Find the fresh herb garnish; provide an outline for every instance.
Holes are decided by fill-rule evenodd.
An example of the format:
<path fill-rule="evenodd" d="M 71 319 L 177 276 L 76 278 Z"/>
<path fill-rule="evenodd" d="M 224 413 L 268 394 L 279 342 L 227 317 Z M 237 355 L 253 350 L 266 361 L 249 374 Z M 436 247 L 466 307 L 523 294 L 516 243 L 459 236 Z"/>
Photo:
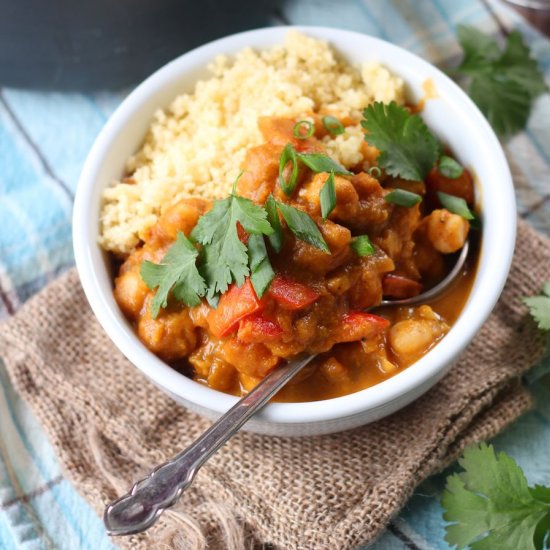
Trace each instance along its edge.
<path fill-rule="evenodd" d="M 278 208 L 292 233 L 298 238 L 329 254 L 330 250 L 317 226 L 310 216 L 305 212 L 279 201 L 275 201 Z"/>
<path fill-rule="evenodd" d="M 539 328 L 546 331 L 550 331 L 550 281 L 545 282 L 539 295 L 537 296 L 525 297 L 521 300 L 529 307 L 530 313 L 537 323 Z"/>
<path fill-rule="evenodd" d="M 176 299 L 182 301 L 188 306 L 197 306 L 200 302 L 200 297 L 206 293 L 206 285 L 196 266 L 196 260 L 198 256 L 198 251 L 188 238 L 180 231 L 178 231 L 176 240 L 162 259 L 160 264 L 156 264 L 149 261 L 142 262 L 140 273 L 143 280 L 150 289 L 158 288 L 151 304 L 151 314 L 153 318 L 157 317 L 160 309 L 167 306 L 169 292 L 171 291 Z"/>
<path fill-rule="evenodd" d="M 353 173 L 349 171 L 325 154 L 317 153 L 298 153 L 297 155 L 300 161 L 303 163 L 314 172 L 318 173 L 323 172 L 333 172 L 338 175 L 353 175 Z"/>
<path fill-rule="evenodd" d="M 366 132 L 365 139 L 370 145 L 378 148 L 381 152 L 377 160 L 378 164 L 390 175 L 408 180 L 424 180 L 438 158 L 439 148 L 438 141 L 425 124 L 418 114 L 412 115 L 404 108 L 393 102 L 387 104 L 376 102 L 366 108 L 363 113 L 364 119 L 361 123 Z"/>
<path fill-rule="evenodd" d="M 438 169 L 441 174 L 447 178 L 452 179 L 456 179 L 460 177 L 463 173 L 464 169 L 456 160 L 450 157 L 445 155 L 441 155 L 439 159 L 438 165 Z"/>
<path fill-rule="evenodd" d="M 336 206 L 336 192 L 335 187 L 334 172 L 330 172 L 329 176 L 321 189 L 320 194 L 320 201 L 322 218 L 325 220 Z"/>
<path fill-rule="evenodd" d="M 293 135 L 298 139 L 306 139 L 310 138 L 313 134 L 315 128 L 313 123 L 307 120 L 299 120 L 295 125 L 293 129 Z"/>
<path fill-rule="evenodd" d="M 289 142 L 284 148 L 279 159 L 279 183 L 284 193 L 288 196 L 292 195 L 297 183 L 298 171 L 297 153 Z M 291 163 L 290 176 L 288 180 L 285 180 L 284 173 L 286 167 L 288 163 Z"/>
<path fill-rule="evenodd" d="M 232 193 L 228 198 L 214 202 L 212 209 L 199 218 L 198 222 L 191 234 L 192 238 L 203 245 L 203 261 L 201 267 L 201 271 L 207 283 L 209 296 L 225 292 L 230 284 L 235 281 L 238 286 L 242 285 L 249 272 L 247 249 L 238 237 L 237 228 L 238 221 L 244 230 L 251 235 L 269 235 L 273 233 L 273 229 L 267 219 L 267 211 L 250 200 Z"/>
<path fill-rule="evenodd" d="M 535 99 L 546 91 L 544 76 L 519 32 L 514 31 L 509 34 L 503 52 L 496 41 L 473 27 L 461 25 L 457 29 L 458 39 L 464 52 L 464 57 L 457 71 L 470 79 L 467 88 L 470 96 L 487 118 L 497 133 L 504 136 L 513 134 L 525 127 Z"/>
<path fill-rule="evenodd" d="M 422 198 L 419 194 L 402 189 L 397 188 L 393 190 L 388 194 L 384 197 L 387 202 L 401 206 L 410 208 L 422 201 Z"/>
<path fill-rule="evenodd" d="M 437 192 L 437 195 L 442 206 L 451 212 L 458 215 L 467 220 L 473 220 L 475 216 L 471 211 L 468 206 L 466 202 L 463 198 L 452 195 L 442 192 Z"/>
<path fill-rule="evenodd" d="M 280 252 L 283 242 L 283 232 L 277 208 L 276 202 L 272 195 L 269 195 L 264 205 L 264 207 L 267 213 L 267 218 L 273 230 L 272 234 L 268 236 L 268 239 L 275 252 Z"/>
<path fill-rule="evenodd" d="M 328 132 L 332 135 L 339 135 L 345 133 L 345 128 L 341 122 L 335 117 L 329 115 L 323 117 L 322 120 L 323 125 Z"/>
<path fill-rule="evenodd" d="M 373 166 L 368 169 L 368 174 L 375 178 L 380 178 L 382 174 L 381 169 L 377 166 Z"/>
<path fill-rule="evenodd" d="M 276 200 L 269 195 L 264 208 L 250 200 L 236 195 L 234 184 L 233 192 L 228 198 L 215 201 L 211 210 L 201 216 L 191 234 L 191 239 L 203 245 L 198 268 L 196 263 L 200 252 L 181 231 L 160 264 L 144 261 L 141 267 L 141 276 L 150 289 L 158 288 L 151 307 L 152 316 L 156 318 L 160 309 L 167 306 L 169 292 L 176 299 L 190 306 L 199 305 L 201 297 L 205 297 L 211 307 L 215 308 L 221 294 L 226 292 L 230 284 L 234 282 L 240 288 L 248 274 L 258 298 L 264 294 L 275 275 L 268 256 L 263 235 L 268 237 L 275 251 L 280 251 L 283 243 L 283 233 L 278 211 L 280 211 L 288 226 L 296 237 L 330 254 L 330 250 L 313 219 L 305 212 Z M 237 228 L 238 223 L 249 236 L 247 246 L 240 240 Z"/>
<path fill-rule="evenodd" d="M 248 242 L 248 251 L 250 274 L 250 280 L 258 297 L 261 298 L 269 286 L 275 275 L 275 273 L 271 265 L 267 252 L 263 235 L 250 235 Z"/>
<path fill-rule="evenodd" d="M 478 446 L 467 447 L 459 463 L 465 471 L 449 476 L 441 502 L 445 510 L 444 519 L 452 524 L 446 527 L 446 541 L 460 550 L 469 546 L 473 549 L 502 549 L 506 548 L 542 550 L 546 536 L 550 531 L 550 487 L 537 486 L 529 488 L 524 474 L 521 469 L 511 457 L 502 452 L 496 454 L 493 447 L 482 443 Z"/>
<path fill-rule="evenodd" d="M 350 245 L 357 254 L 360 257 L 373 255 L 376 251 L 375 247 L 372 243 L 367 235 L 361 235 L 353 238 Z"/>
<path fill-rule="evenodd" d="M 284 193 L 288 196 L 292 195 L 297 183 L 298 173 L 298 160 L 304 164 L 314 172 L 318 173 L 325 172 L 333 172 L 340 175 L 354 175 L 349 171 L 326 155 L 321 153 L 298 153 L 289 142 L 284 148 L 279 159 L 279 182 Z M 284 172 L 288 163 L 291 163 L 291 173 L 289 179 L 285 181 Z"/>

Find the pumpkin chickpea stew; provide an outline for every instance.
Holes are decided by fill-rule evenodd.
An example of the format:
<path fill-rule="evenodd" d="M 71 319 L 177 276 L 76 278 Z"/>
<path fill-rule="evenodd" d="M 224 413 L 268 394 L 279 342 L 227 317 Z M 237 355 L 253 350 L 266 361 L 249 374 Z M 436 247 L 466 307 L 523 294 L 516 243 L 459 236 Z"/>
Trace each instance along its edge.
<path fill-rule="evenodd" d="M 321 400 L 349 394 L 374 385 L 400 372 L 423 356 L 445 336 L 465 305 L 475 275 L 477 239 L 473 178 L 438 141 L 413 109 L 394 103 L 373 102 L 363 111 L 361 122 L 354 116 L 321 109 L 301 117 L 259 117 L 258 124 L 263 142 L 248 148 L 229 197 L 213 200 L 198 197 L 178 199 L 166 207 L 129 253 L 117 257 L 114 297 L 146 347 L 177 370 L 214 389 L 243 396 L 271 371 L 302 352 L 320 355 L 280 392 L 275 400 L 292 402 Z M 418 307 L 379 307 L 382 300 L 413 297 L 434 286 L 447 274 L 468 238 L 472 252 L 459 278 L 446 294 Z M 331 155 L 326 142 L 356 131 L 359 121 L 364 135 L 358 145 L 357 163 L 343 165 Z"/>

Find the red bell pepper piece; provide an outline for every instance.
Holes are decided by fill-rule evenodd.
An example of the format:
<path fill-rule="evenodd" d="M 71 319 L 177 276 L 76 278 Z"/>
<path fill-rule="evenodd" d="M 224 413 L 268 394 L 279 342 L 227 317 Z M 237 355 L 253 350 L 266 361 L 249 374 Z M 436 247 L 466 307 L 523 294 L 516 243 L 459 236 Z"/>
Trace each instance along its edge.
<path fill-rule="evenodd" d="M 249 235 L 244 229 L 240 222 L 237 221 L 236 225 L 238 238 L 243 244 L 248 245 Z"/>
<path fill-rule="evenodd" d="M 352 311 L 344 315 L 336 331 L 336 342 L 350 342 L 360 340 L 365 338 L 369 338 L 384 331 L 390 324 L 388 320 L 377 315 L 359 311 Z"/>
<path fill-rule="evenodd" d="M 255 313 L 241 320 L 239 324 L 238 336 L 239 340 L 248 343 L 259 343 L 276 340 L 283 334 L 283 330 L 277 321 L 268 318 L 262 315 L 262 313 Z"/>
<path fill-rule="evenodd" d="M 268 292 L 282 308 L 289 310 L 298 310 L 307 307 L 317 300 L 320 296 L 317 292 L 305 285 L 291 280 L 278 274 L 272 281 Z"/>
<path fill-rule="evenodd" d="M 402 276 L 389 273 L 385 275 L 382 281 L 382 285 L 383 295 L 399 299 L 409 298 L 418 295 L 422 290 L 422 285 L 418 282 L 412 279 Z"/>
<path fill-rule="evenodd" d="M 260 311 L 265 307 L 264 303 L 259 300 L 249 279 L 247 277 L 243 286 L 237 287 L 234 283 L 229 287 L 228 291 L 221 296 L 217 308 L 210 311 L 207 317 L 207 321 L 211 332 L 217 337 L 223 337 L 228 335 L 236 330 L 240 321 L 247 316 Z"/>

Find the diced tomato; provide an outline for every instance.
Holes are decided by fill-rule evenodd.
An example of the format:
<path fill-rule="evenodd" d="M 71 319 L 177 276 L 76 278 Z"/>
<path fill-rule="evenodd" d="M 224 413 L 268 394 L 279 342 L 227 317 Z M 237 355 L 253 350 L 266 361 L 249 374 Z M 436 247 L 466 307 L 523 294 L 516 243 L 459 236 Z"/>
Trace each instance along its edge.
<path fill-rule="evenodd" d="M 442 192 L 462 198 L 469 204 L 473 204 L 474 200 L 474 192 L 473 179 L 470 172 L 465 168 L 459 178 L 448 178 L 439 172 L 438 168 L 434 167 L 429 173 L 426 179 L 427 190 L 430 201 L 436 206 L 440 205 L 439 200 L 437 196 L 437 192 Z"/>
<path fill-rule="evenodd" d="M 360 340 L 365 338 L 369 338 L 384 331 L 389 325 L 389 321 L 386 319 L 377 315 L 359 311 L 352 311 L 344 315 L 336 331 L 335 337 L 337 342 L 350 342 Z"/>
<path fill-rule="evenodd" d="M 210 330 L 216 337 L 224 337 L 236 330 L 240 321 L 247 316 L 260 311 L 265 307 L 263 302 L 259 300 L 248 277 L 242 286 L 238 287 L 234 284 L 229 287 L 228 291 L 221 296 L 217 308 L 212 310 L 208 313 L 207 320 Z"/>
<path fill-rule="evenodd" d="M 251 315 L 240 321 L 238 333 L 239 340 L 249 343 L 259 343 L 276 340 L 282 335 L 283 330 L 277 321 L 268 318 L 260 313 Z"/>
<path fill-rule="evenodd" d="M 418 282 L 412 279 L 402 276 L 389 273 L 384 276 L 382 283 L 383 295 L 399 299 L 409 298 L 418 295 L 422 290 L 422 285 Z"/>
<path fill-rule="evenodd" d="M 272 281 L 268 292 L 282 308 L 290 310 L 298 310 L 309 306 L 319 298 L 319 294 L 315 291 L 307 286 L 278 275 Z"/>
<path fill-rule="evenodd" d="M 239 239 L 243 244 L 248 245 L 249 235 L 244 229 L 240 222 L 237 221 L 236 227 L 237 229 L 237 234 Z"/>

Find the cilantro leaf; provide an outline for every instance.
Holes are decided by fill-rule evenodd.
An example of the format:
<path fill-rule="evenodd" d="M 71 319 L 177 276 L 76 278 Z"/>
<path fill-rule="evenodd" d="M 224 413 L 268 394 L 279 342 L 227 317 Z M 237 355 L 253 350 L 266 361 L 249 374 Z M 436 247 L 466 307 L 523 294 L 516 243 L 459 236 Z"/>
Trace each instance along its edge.
<path fill-rule="evenodd" d="M 238 221 L 245 231 L 251 235 L 270 234 L 274 231 L 267 220 L 267 214 L 265 209 L 248 199 L 231 194 L 228 198 L 216 201 L 212 209 L 199 218 L 198 222 L 191 234 L 192 238 L 203 245 L 203 259 L 201 270 L 208 286 L 208 294 L 210 298 L 219 293 L 224 293 L 234 280 L 238 286 L 243 285 L 245 278 L 249 273 L 247 247 L 240 241 L 237 230 Z"/>
<path fill-rule="evenodd" d="M 142 263 L 140 272 L 142 279 L 150 289 L 158 288 L 151 304 L 151 313 L 153 318 L 157 318 L 160 308 L 167 308 L 168 296 L 171 290 L 176 299 L 182 301 L 189 306 L 194 306 L 200 304 L 200 297 L 206 293 L 206 285 L 196 266 L 196 260 L 198 256 L 198 251 L 191 242 L 182 232 L 178 231 L 176 240 L 159 264 L 148 261 Z"/>
<path fill-rule="evenodd" d="M 530 313 L 537 323 L 539 328 L 546 331 L 550 330 L 550 281 L 547 281 L 543 286 L 541 293 L 537 296 L 525 297 L 521 300 L 529 307 Z"/>
<path fill-rule="evenodd" d="M 276 252 L 281 252 L 284 237 L 275 199 L 270 194 L 265 202 L 264 207 L 267 213 L 267 218 L 273 229 L 273 233 L 267 237 L 271 245 Z"/>
<path fill-rule="evenodd" d="M 508 35 L 505 49 L 501 52 L 496 41 L 471 27 L 461 26 L 458 29 L 458 39 L 464 51 L 464 57 L 457 71 L 471 79 L 468 88 L 469 94 L 487 118 L 497 133 L 504 136 L 513 134 L 525 127 L 535 98 L 546 91 L 544 76 L 540 70 L 535 59 L 530 56 L 530 51 L 519 32 L 513 31 Z"/>
<path fill-rule="evenodd" d="M 530 549 L 542 550 L 542 546 L 535 546 L 535 533 L 537 542 L 544 540 L 545 533 L 540 533 L 540 525 L 546 525 L 550 511 L 550 505 L 534 498 L 522 471 L 514 460 L 504 453 L 495 454 L 494 448 L 485 444 L 465 448 L 463 458 L 458 461 L 465 471 L 449 476 L 442 500 L 442 504 L 445 510 L 444 519 L 452 524 L 446 527 L 446 539 L 449 544 L 455 546 L 460 550 L 469 546 L 474 550 L 487 550 L 499 548 Z"/>
<path fill-rule="evenodd" d="M 471 71 L 475 72 L 481 67 L 485 67 L 487 63 L 494 61 L 499 56 L 500 50 L 496 41 L 491 37 L 485 34 L 474 27 L 466 25 L 459 25 L 457 29 L 457 38 L 464 52 L 464 56 L 459 70 L 466 72 Z"/>
<path fill-rule="evenodd" d="M 258 297 L 261 298 L 269 286 L 275 275 L 275 273 L 269 259 L 264 239 L 262 235 L 251 235 L 248 242 L 248 250 L 250 273 L 250 280 Z"/>
<path fill-rule="evenodd" d="M 361 124 L 366 131 L 365 138 L 369 145 L 377 147 L 381 152 L 378 158 L 378 165 L 390 175 L 409 180 L 424 180 L 430 170 L 437 160 L 439 151 L 438 141 L 418 115 L 412 115 L 404 108 L 393 102 L 387 104 L 376 102 L 366 108 L 363 113 L 364 119 Z"/>

